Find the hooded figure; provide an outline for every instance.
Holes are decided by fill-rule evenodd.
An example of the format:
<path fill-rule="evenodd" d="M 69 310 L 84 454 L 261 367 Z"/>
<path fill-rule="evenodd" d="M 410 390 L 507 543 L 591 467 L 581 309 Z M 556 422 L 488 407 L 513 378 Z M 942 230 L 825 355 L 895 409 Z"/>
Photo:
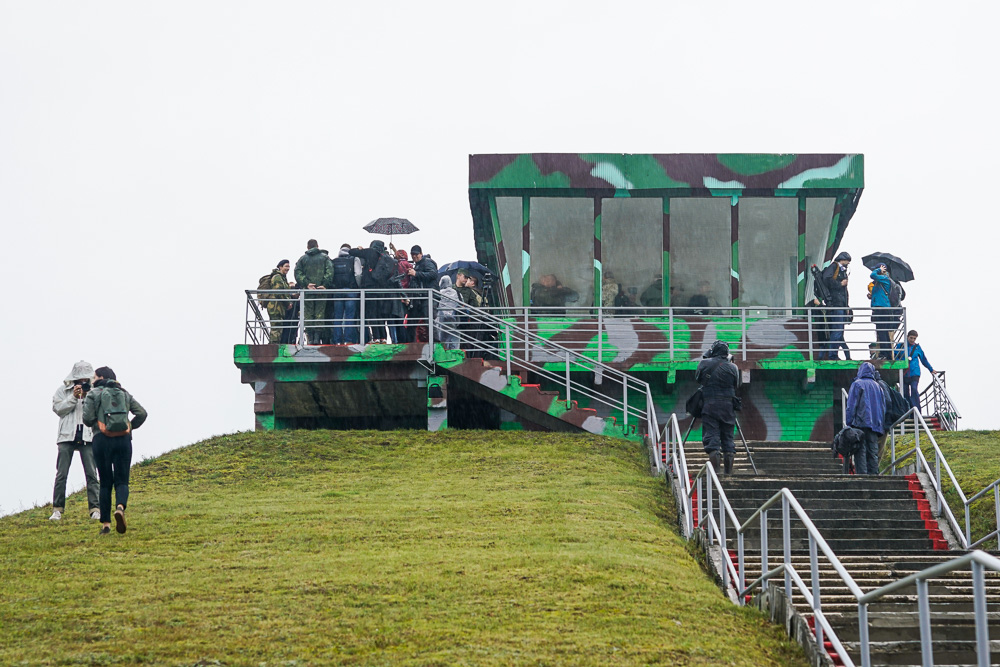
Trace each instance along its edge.
<path fill-rule="evenodd" d="M 704 448 L 714 468 L 719 472 L 721 451 L 725 474 L 731 474 L 735 455 L 734 432 L 736 419 L 734 405 L 737 390 L 741 383 L 740 371 L 729 359 L 729 344 L 717 339 L 697 367 L 695 379 L 702 387 L 704 402 L 702 411 L 703 431 L 702 436 Z"/>
<path fill-rule="evenodd" d="M 323 293 L 316 290 L 326 290 L 332 286 L 333 266 L 327 251 L 319 248 L 315 239 L 309 239 L 306 253 L 298 259 L 294 268 L 294 276 L 297 288 L 306 290 L 304 310 L 304 319 L 310 322 L 321 321 L 327 319 L 327 302 Z M 307 325 L 306 329 L 309 345 L 330 343 L 330 329 L 322 325 Z"/>
<path fill-rule="evenodd" d="M 457 318 L 456 309 L 461 307 L 462 300 L 452 283 L 451 277 L 446 274 L 440 278 L 439 289 L 441 296 L 440 303 L 436 311 L 437 326 L 435 331 L 437 340 L 442 343 L 445 349 L 459 349 L 459 343 L 458 338 L 455 332 Z"/>
<path fill-rule="evenodd" d="M 93 435 L 92 429 L 83 423 L 83 412 L 84 398 L 91 387 L 90 383 L 94 373 L 93 365 L 81 360 L 75 364 L 53 396 L 52 409 L 59 418 L 57 437 L 57 471 L 53 492 L 53 512 L 49 519 L 59 521 L 65 508 L 65 494 L 68 475 L 74 452 L 79 452 L 85 475 L 89 509 L 92 518 L 99 519 L 99 483 L 92 445 Z"/>
<path fill-rule="evenodd" d="M 391 297 L 384 293 L 365 293 L 364 298 L 364 307 L 366 331 L 365 336 L 365 343 L 372 341 L 385 343 L 387 339 L 386 323 L 387 315 L 392 310 Z M 383 255 L 387 255 L 385 245 L 383 241 L 377 239 L 370 242 L 369 248 L 354 248 L 349 250 L 350 255 L 361 259 L 363 263 L 362 278 L 360 285 L 362 289 L 384 289 L 392 287 L 387 278 L 381 283 L 375 279 L 374 273 L 380 259 Z"/>
<path fill-rule="evenodd" d="M 865 361 L 859 368 L 857 375 L 850 388 L 846 411 L 846 425 L 861 429 L 865 434 L 865 444 L 855 456 L 855 468 L 858 474 L 878 475 L 878 436 L 884 432 L 885 398 L 881 388 L 878 383 L 878 375 L 874 365 Z"/>

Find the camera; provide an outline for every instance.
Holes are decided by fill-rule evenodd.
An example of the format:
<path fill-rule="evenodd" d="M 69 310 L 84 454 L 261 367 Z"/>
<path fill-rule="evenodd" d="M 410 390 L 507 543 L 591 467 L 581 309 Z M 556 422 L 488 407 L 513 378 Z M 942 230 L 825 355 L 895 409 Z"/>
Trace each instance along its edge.
<path fill-rule="evenodd" d="M 74 386 L 78 386 L 81 387 L 83 392 L 85 393 L 89 392 L 91 388 L 91 384 L 90 380 L 84 379 L 79 379 L 74 381 Z"/>

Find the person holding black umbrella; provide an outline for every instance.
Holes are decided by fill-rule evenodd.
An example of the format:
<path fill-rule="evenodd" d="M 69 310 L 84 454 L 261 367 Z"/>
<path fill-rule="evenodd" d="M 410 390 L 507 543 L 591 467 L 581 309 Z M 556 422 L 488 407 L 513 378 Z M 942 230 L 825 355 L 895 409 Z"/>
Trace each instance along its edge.
<path fill-rule="evenodd" d="M 888 360 L 892 358 L 891 332 L 898 326 L 900 316 L 898 311 L 900 288 L 891 278 L 888 268 L 885 264 L 881 264 L 872 271 L 871 276 L 873 283 L 870 297 L 873 310 L 872 319 L 875 325 L 879 352 L 879 358 Z"/>

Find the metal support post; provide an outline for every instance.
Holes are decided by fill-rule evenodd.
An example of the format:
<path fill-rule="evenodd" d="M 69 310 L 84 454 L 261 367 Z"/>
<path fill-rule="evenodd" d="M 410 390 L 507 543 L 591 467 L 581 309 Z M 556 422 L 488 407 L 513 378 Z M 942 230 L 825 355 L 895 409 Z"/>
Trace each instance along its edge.
<path fill-rule="evenodd" d="M 761 574 L 763 575 L 767 573 L 768 569 L 768 553 L 767 544 L 768 540 L 767 535 L 767 518 L 768 510 L 762 511 L 760 516 L 761 548 Z"/>
<path fill-rule="evenodd" d="M 813 310 L 810 308 L 806 310 L 808 338 L 808 344 L 809 360 L 814 361 L 813 329 L 812 322 L 812 316 Z"/>
<path fill-rule="evenodd" d="M 304 297 L 305 291 L 300 289 L 299 294 L 299 314 L 297 326 L 297 341 L 300 346 L 305 344 L 304 331 L 304 321 L 305 301 Z"/>
<path fill-rule="evenodd" d="M 814 621 L 816 620 L 814 629 L 817 643 L 818 646 L 823 646 L 823 629 L 820 623 L 816 619 L 816 615 L 821 612 L 820 581 L 819 576 L 817 547 L 815 539 L 813 535 L 809 533 L 809 551 L 810 561 L 811 583 L 813 602 Z"/>
<path fill-rule="evenodd" d="M 704 526 L 704 514 L 702 510 L 703 497 L 702 488 L 702 479 L 700 476 L 696 481 L 696 503 L 699 528 Z M 682 474 L 685 474 L 682 470 Z"/>
<path fill-rule="evenodd" d="M 868 618 L 868 604 L 859 604 L 858 613 L 859 635 L 859 646 L 861 655 L 862 667 L 871 667 L 869 635 Z"/>
<path fill-rule="evenodd" d="M 994 486 L 995 511 L 997 520 L 997 525 L 1000 529 L 1000 485 Z M 998 549 L 1000 549 L 1000 533 L 998 533 Z"/>
<path fill-rule="evenodd" d="M 943 484 L 942 482 L 941 475 L 940 456 L 935 449 L 935 469 L 937 492 L 937 514 L 940 515 L 942 507 Z"/>
<path fill-rule="evenodd" d="M 668 310 L 668 329 L 669 351 L 669 358 L 672 362 L 674 359 L 674 349 L 675 345 L 674 338 L 674 326 L 673 309 L 671 306 Z"/>
<path fill-rule="evenodd" d="M 719 508 L 718 506 L 719 516 L 719 533 L 720 551 L 722 571 L 722 575 L 723 591 L 727 591 L 729 586 L 729 571 L 726 560 L 728 546 L 727 544 L 726 518 L 724 505 L 720 496 Z"/>
<path fill-rule="evenodd" d="M 366 304 L 365 291 L 361 290 L 360 294 L 359 323 L 359 341 L 361 345 L 365 345 L 367 341 L 365 339 L 365 306 Z"/>
<path fill-rule="evenodd" d="M 977 562 L 972 562 L 972 571 L 974 602 L 974 610 L 976 630 L 976 643 L 977 663 L 978 667 L 988 667 L 991 663 L 990 640 L 989 636 L 984 569 L 983 565 Z"/>
<path fill-rule="evenodd" d="M 505 324 L 505 348 L 506 366 L 506 370 L 508 381 L 511 376 L 511 337 L 509 324 Z"/>
<path fill-rule="evenodd" d="M 747 335 L 746 308 L 740 308 L 741 318 L 741 338 L 742 360 L 747 361 Z"/>
<path fill-rule="evenodd" d="M 597 343 L 597 357 L 598 363 L 603 363 L 603 354 L 602 356 L 604 326 L 603 317 L 603 308 L 599 307 L 598 310 Z"/>
<path fill-rule="evenodd" d="M 921 579 L 916 582 L 918 597 L 919 619 L 922 665 L 925 667 L 933 667 L 933 655 L 928 588 L 928 583 L 926 579 Z"/>
<path fill-rule="evenodd" d="M 790 515 L 790 508 L 787 496 L 783 494 L 782 499 L 783 558 L 783 562 L 785 567 L 784 574 L 785 595 L 790 604 L 792 597 L 791 578 Z"/>
<path fill-rule="evenodd" d="M 569 353 L 568 351 L 564 354 L 565 364 L 566 395 L 566 405 L 568 411 L 570 408 L 571 396 L 570 377 L 570 368 Z"/>
<path fill-rule="evenodd" d="M 713 512 L 713 483 L 711 474 L 705 474 L 706 484 L 706 503 L 705 526 L 707 537 L 707 542 L 709 546 L 713 544 L 715 536 L 710 519 Z"/>
<path fill-rule="evenodd" d="M 434 314 L 434 307 L 433 290 L 429 289 L 427 291 L 427 314 L 428 320 L 427 324 L 428 336 L 428 344 L 430 345 L 431 353 L 431 359 L 433 360 L 434 356 L 433 354 L 435 337 L 434 324 L 435 319 Z"/>
<path fill-rule="evenodd" d="M 628 423 L 628 392 L 627 377 L 622 379 L 623 389 L 623 413 L 624 425 L 627 431 Z"/>
<path fill-rule="evenodd" d="M 738 560 L 739 571 L 738 573 L 739 579 L 738 594 L 745 589 L 746 568 L 744 554 L 744 535 L 742 532 L 738 532 L 737 536 L 738 546 Z M 746 604 L 741 594 L 739 601 L 740 606 Z"/>

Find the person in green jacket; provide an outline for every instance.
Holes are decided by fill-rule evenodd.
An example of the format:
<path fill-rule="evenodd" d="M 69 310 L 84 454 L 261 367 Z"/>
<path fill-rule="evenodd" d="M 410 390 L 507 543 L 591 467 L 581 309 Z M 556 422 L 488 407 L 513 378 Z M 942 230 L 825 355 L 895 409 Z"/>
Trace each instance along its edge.
<path fill-rule="evenodd" d="M 326 250 L 318 249 L 318 242 L 314 239 L 309 239 L 306 252 L 295 264 L 294 275 L 298 288 L 308 290 L 305 297 L 304 317 L 307 322 L 306 329 L 309 344 L 329 344 L 331 340 L 331 329 L 323 325 L 326 318 L 327 302 L 321 293 L 317 294 L 315 290 L 323 290 L 332 287 L 333 271 L 333 264 Z M 309 326 L 310 322 L 320 321 L 318 325 Z M 332 315 L 332 304 L 330 309 Z"/>
<path fill-rule="evenodd" d="M 294 302 L 289 294 L 272 294 L 272 298 L 268 300 L 267 307 L 270 322 L 269 343 L 274 344 L 294 340 L 294 333 L 290 330 L 295 326 L 289 316 L 294 306 Z M 290 261 L 283 258 L 272 271 L 270 282 L 271 289 L 280 290 L 286 290 L 290 289 L 286 276 L 290 269 Z"/>

